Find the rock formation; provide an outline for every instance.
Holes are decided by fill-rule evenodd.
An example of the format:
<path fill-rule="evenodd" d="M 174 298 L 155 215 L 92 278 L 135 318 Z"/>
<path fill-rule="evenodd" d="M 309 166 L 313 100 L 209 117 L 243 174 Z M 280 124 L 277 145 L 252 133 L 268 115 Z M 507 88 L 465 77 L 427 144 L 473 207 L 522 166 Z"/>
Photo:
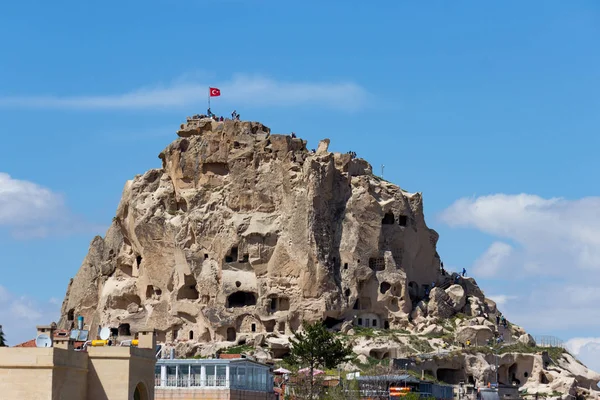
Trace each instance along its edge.
<path fill-rule="evenodd" d="M 128 325 L 133 330 L 142 325 L 155 326 L 163 340 L 191 338 L 203 341 L 234 340 L 239 333 L 288 332 L 298 328 L 302 320 L 325 319 L 329 325 L 355 318 L 372 327 L 399 327 L 406 323 L 413 299 L 423 296 L 432 281 L 438 281 L 440 261 L 435 248 L 439 235 L 425 224 L 421 193 L 411 194 L 373 175 L 370 164 L 349 154 L 328 152 L 328 140 L 322 141 L 317 152 L 308 152 L 305 141 L 285 135 L 270 134 L 269 129 L 260 123 L 232 121 L 218 122 L 206 119 L 189 121 L 178 133 L 180 137 L 159 154 L 163 168 L 151 170 L 127 182 L 115 218 L 104 238 L 95 238 L 81 268 L 69 286 L 62 310 L 61 327 L 68 327 L 76 315 L 83 315 L 93 330 L 98 326 Z"/>
<path fill-rule="evenodd" d="M 353 326 L 406 331 L 432 339 L 426 344 L 430 350 L 443 343 L 432 336 L 452 335 L 451 348 L 467 341 L 484 344 L 502 334 L 508 342 L 527 334 L 515 325 L 504 331 L 495 325 L 496 304 L 485 297 L 473 279 L 442 273 L 436 247 L 439 234 L 425 225 L 422 194 L 408 192 L 372 174 L 371 164 L 351 154 L 329 153 L 329 139 L 322 140 L 317 151 L 307 151 L 305 140 L 272 133 L 261 123 L 226 120 L 190 119 L 180 127 L 178 138 L 159 154 L 163 166 L 127 181 L 116 215 L 104 238 L 95 237 L 79 271 L 69 284 L 59 323 L 61 328 L 72 328 L 77 315 L 84 316 L 91 333 L 100 326 L 114 328 L 122 337 L 134 334 L 142 325 L 156 328 L 160 342 L 176 346 L 181 355 L 212 354 L 223 346 L 243 343 L 255 345 L 260 356 L 277 358 L 289 351 L 288 335 L 300 328 L 302 321 L 323 320 L 326 325 L 351 333 Z M 366 357 L 388 357 L 405 353 L 424 352 L 405 338 L 396 338 L 395 347 L 382 341 L 356 343 L 356 351 Z M 531 346 L 532 337 L 524 336 L 521 342 Z M 455 326 L 448 325 L 448 320 L 459 317 Z"/>

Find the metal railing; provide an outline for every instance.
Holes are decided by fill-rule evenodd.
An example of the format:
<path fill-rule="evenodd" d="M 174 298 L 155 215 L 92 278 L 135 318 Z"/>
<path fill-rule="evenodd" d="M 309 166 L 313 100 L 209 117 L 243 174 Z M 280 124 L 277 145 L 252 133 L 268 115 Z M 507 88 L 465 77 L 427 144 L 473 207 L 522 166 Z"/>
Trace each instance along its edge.
<path fill-rule="evenodd" d="M 545 335 L 542 335 L 538 336 L 534 336 L 534 339 L 538 347 L 557 347 L 561 348 L 566 349 L 566 346 L 564 342 L 560 339 L 554 336 Z"/>
<path fill-rule="evenodd" d="M 155 387 L 179 387 L 177 388 L 185 387 L 226 387 L 228 382 L 225 377 L 208 376 L 204 379 L 194 376 L 180 376 L 178 377 L 170 375 L 163 380 L 159 374 L 155 374 Z"/>

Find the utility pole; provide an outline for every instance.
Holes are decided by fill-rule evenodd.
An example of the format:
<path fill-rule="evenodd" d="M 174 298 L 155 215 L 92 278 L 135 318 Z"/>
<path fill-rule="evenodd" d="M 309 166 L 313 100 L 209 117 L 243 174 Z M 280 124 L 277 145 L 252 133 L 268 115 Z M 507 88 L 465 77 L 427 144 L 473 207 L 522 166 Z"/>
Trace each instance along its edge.
<path fill-rule="evenodd" d="M 499 387 L 499 374 L 498 357 L 498 352 L 496 349 L 495 355 L 496 377 L 496 384 L 497 390 Z"/>
<path fill-rule="evenodd" d="M 491 347 L 491 350 L 494 352 L 495 356 L 495 380 L 496 386 L 498 389 L 499 384 L 499 380 L 498 361 L 498 350 L 493 347 Z"/>

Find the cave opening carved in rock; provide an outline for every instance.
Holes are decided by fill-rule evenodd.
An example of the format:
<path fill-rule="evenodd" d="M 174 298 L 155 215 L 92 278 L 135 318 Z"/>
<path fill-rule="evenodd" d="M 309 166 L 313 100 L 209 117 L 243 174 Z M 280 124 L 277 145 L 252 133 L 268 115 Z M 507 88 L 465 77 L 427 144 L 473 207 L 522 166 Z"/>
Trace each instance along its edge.
<path fill-rule="evenodd" d="M 239 247 L 236 246 L 232 247 L 229 253 L 225 257 L 225 262 L 228 263 L 237 262 L 238 260 L 238 248 Z"/>
<path fill-rule="evenodd" d="M 228 296 L 227 301 L 227 307 L 230 308 L 250 306 L 255 306 L 257 301 L 256 294 L 252 292 L 238 291 Z"/>
<path fill-rule="evenodd" d="M 385 270 L 385 261 L 384 257 L 373 257 L 369 259 L 369 267 L 374 271 L 381 271 Z"/>
<path fill-rule="evenodd" d="M 382 225 L 393 225 L 395 221 L 395 218 L 393 213 L 391 212 L 389 212 L 385 214 L 383 219 L 382 220 Z"/>
<path fill-rule="evenodd" d="M 324 321 L 324 325 L 329 329 L 331 329 L 335 327 L 335 326 L 343 323 L 344 321 L 344 319 L 339 319 L 331 317 L 327 317 Z"/>
<path fill-rule="evenodd" d="M 437 378 L 438 380 L 448 384 L 459 384 L 461 380 L 464 380 L 464 374 L 461 370 L 441 368 L 437 370 Z"/>
<path fill-rule="evenodd" d="M 390 290 L 391 286 L 391 284 L 387 282 L 382 282 L 380 285 L 380 293 L 383 294 L 384 294 Z"/>
<path fill-rule="evenodd" d="M 417 300 L 418 294 L 418 285 L 416 282 L 412 281 L 408 283 L 408 290 L 410 298 L 413 302 Z"/>
<path fill-rule="evenodd" d="M 227 340 L 227 341 L 234 342 L 236 339 L 237 334 L 235 328 L 231 327 L 229 327 L 226 332 Z"/>
<path fill-rule="evenodd" d="M 197 300 L 199 297 L 199 293 L 196 287 L 197 283 L 195 278 L 191 275 L 184 275 L 184 283 L 182 287 L 178 290 L 177 295 L 177 300 L 189 299 L 190 300 Z"/>
<path fill-rule="evenodd" d="M 282 311 L 288 311 L 290 307 L 290 303 L 289 298 L 285 297 L 272 297 L 271 300 L 270 306 L 270 310 L 271 312 Z"/>

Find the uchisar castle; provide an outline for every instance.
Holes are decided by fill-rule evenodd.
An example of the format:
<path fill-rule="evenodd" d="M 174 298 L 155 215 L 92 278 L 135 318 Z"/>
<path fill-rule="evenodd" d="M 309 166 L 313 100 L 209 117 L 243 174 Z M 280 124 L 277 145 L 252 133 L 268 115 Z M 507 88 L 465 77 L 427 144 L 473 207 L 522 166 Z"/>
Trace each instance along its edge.
<path fill-rule="evenodd" d="M 327 138 L 314 150 L 308 150 L 306 141 L 289 135 L 272 134 L 267 126 L 254 122 L 190 118 L 178 131 L 178 138 L 159 154 L 162 165 L 126 182 L 117 212 L 104 238 L 95 237 L 80 268 L 68 287 L 58 327 L 69 329 L 82 314 L 94 333 L 99 326 L 114 328 L 122 336 L 130 335 L 143 327 L 154 327 L 163 346 L 174 347 L 179 356 L 210 355 L 223 348 L 241 344 L 251 346 L 257 359 L 279 359 L 289 352 L 288 337 L 301 327 L 303 321 L 321 320 L 330 328 L 348 336 L 357 355 L 357 363 L 378 359 L 414 356 L 423 372 L 447 383 L 470 382 L 483 385 L 495 376 L 496 355 L 482 347 L 501 338 L 504 349 L 497 357 L 499 382 L 518 385 L 530 391 L 570 393 L 597 386 L 600 376 L 586 368 L 564 350 L 543 348 L 519 326 L 497 324 L 497 304 L 486 298 L 474 280 L 443 271 L 436 247 L 439 235 L 425 224 L 422 194 L 411 193 L 374 175 L 370 163 L 351 154 L 330 153 Z"/>

